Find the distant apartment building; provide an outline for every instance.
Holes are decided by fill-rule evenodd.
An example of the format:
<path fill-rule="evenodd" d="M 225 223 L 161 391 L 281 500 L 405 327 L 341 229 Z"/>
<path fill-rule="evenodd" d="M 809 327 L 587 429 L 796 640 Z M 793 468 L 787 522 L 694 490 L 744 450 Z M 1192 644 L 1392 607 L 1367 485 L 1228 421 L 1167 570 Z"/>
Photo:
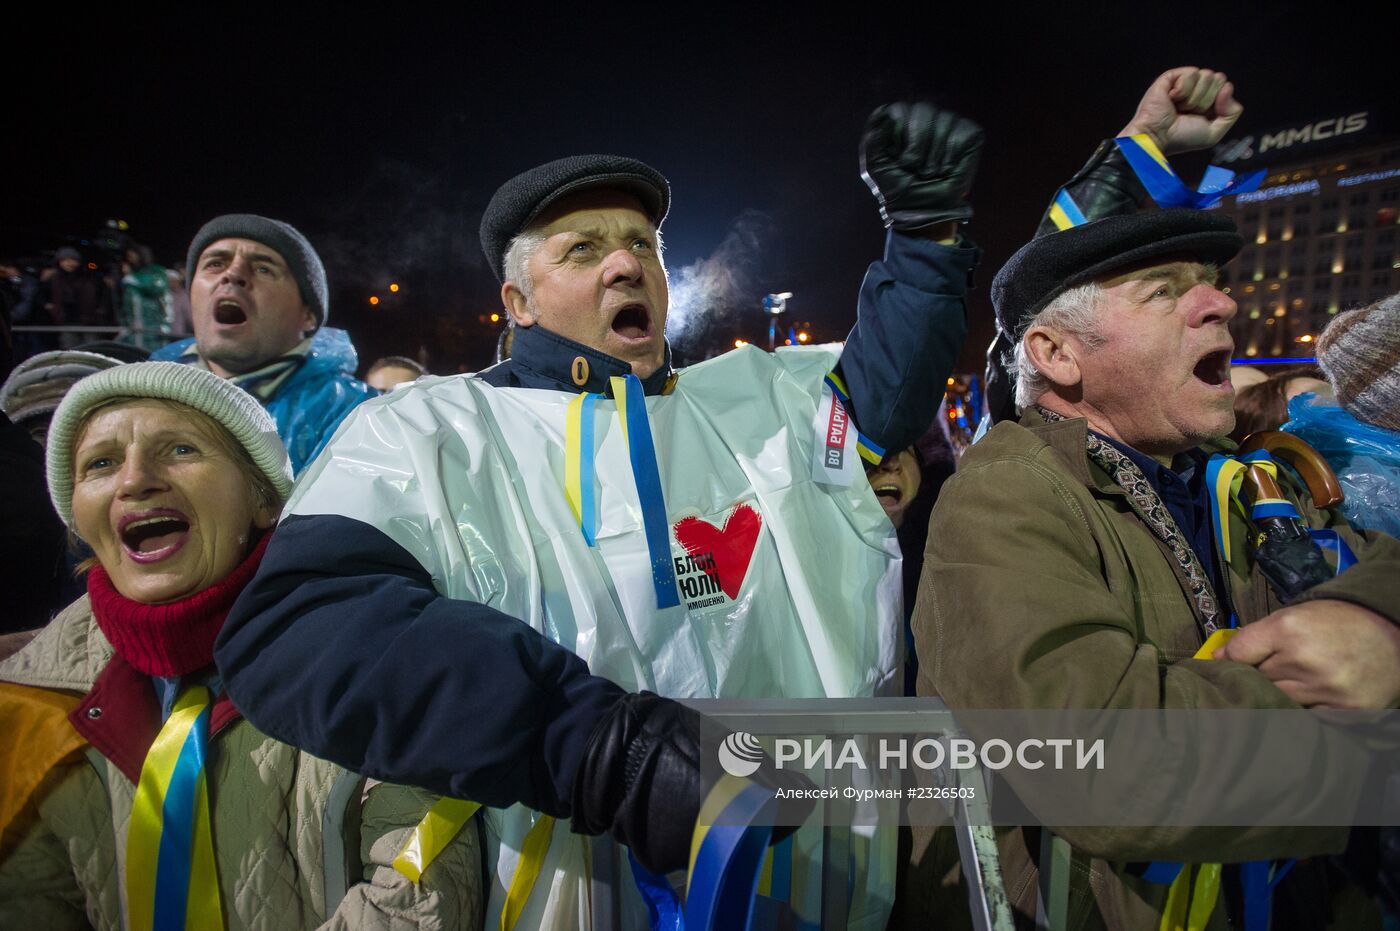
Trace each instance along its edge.
<path fill-rule="evenodd" d="M 1233 217 L 1247 243 L 1241 254 L 1223 273 L 1221 282 L 1241 308 L 1232 326 L 1237 358 L 1312 357 L 1312 341 L 1338 312 L 1400 291 L 1400 136 L 1384 132 L 1377 111 L 1357 108 L 1325 118 L 1227 142 L 1214 151 L 1211 162 L 1241 172 L 1265 167 L 1269 172 L 1258 191 L 1225 200 L 1218 208 Z"/>

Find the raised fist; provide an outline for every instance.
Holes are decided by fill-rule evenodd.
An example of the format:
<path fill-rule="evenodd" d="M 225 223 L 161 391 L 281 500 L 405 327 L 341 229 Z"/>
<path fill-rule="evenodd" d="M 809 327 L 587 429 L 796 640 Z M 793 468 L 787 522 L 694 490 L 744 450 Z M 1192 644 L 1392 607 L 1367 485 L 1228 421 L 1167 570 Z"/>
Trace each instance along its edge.
<path fill-rule="evenodd" d="M 877 199 L 886 226 L 904 232 L 919 231 L 951 221 L 966 222 L 974 212 L 966 199 L 973 181 L 983 141 L 983 131 L 976 123 L 927 102 L 889 104 L 878 108 L 869 117 L 862 137 L 860 154 L 862 177 Z"/>
<path fill-rule="evenodd" d="M 1242 115 L 1244 108 L 1234 97 L 1234 87 L 1225 74 L 1195 67 L 1178 67 L 1165 72 L 1157 78 L 1145 93 L 1132 120 L 1120 131 L 1119 136 L 1147 133 L 1163 153 L 1167 155 L 1212 147 L 1219 142 Z"/>

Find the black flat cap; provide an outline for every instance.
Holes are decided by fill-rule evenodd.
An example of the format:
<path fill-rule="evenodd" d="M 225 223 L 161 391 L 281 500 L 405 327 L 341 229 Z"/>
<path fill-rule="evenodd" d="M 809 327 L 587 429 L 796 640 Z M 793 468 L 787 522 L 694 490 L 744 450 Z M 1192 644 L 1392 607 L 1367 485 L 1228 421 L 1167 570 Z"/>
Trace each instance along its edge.
<path fill-rule="evenodd" d="M 531 169 L 512 178 L 498 189 L 487 206 L 481 222 L 480 237 L 484 252 L 498 279 L 503 279 L 503 261 L 511 240 L 541 214 L 547 206 L 564 196 L 591 188 L 619 189 L 636 196 L 654 225 L 659 228 L 669 209 L 670 194 L 668 182 L 662 174 L 639 160 L 613 155 L 578 155 L 555 160 Z"/>
<path fill-rule="evenodd" d="M 1225 216 L 1197 209 L 1168 209 L 1124 216 L 1109 217 L 1038 237 L 1023 247 L 999 270 L 992 283 L 991 295 L 1000 329 L 1011 335 L 1064 291 L 1099 277 L 1145 264 L 1155 259 L 1183 258 L 1222 266 L 1239 253 L 1244 242 L 1232 220 Z"/>

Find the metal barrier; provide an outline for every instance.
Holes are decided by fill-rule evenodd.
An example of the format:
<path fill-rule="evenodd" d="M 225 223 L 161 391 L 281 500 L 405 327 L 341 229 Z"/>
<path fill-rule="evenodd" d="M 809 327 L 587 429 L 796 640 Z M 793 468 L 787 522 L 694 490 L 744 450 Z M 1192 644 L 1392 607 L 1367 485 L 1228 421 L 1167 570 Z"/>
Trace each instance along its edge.
<path fill-rule="evenodd" d="M 773 737 L 790 737 L 835 734 L 881 735 L 914 734 L 930 737 L 953 737 L 961 734 L 950 709 L 939 699 L 899 699 L 729 700 L 687 700 L 683 702 L 729 730 Z M 1014 931 L 1012 910 L 1001 875 L 995 835 L 990 824 L 987 784 L 979 768 L 940 771 L 949 786 L 972 788 L 971 797 L 947 802 L 957 840 L 973 925 L 977 931 Z M 822 851 L 821 928 L 844 928 L 850 863 L 846 848 L 850 830 L 831 824 L 837 807 L 830 798 L 825 803 Z M 595 890 L 603 897 L 594 899 L 595 928 L 614 929 L 619 927 L 611 888 L 602 888 L 601 873 L 594 873 Z M 620 871 L 612 869 L 610 876 L 614 882 Z"/>

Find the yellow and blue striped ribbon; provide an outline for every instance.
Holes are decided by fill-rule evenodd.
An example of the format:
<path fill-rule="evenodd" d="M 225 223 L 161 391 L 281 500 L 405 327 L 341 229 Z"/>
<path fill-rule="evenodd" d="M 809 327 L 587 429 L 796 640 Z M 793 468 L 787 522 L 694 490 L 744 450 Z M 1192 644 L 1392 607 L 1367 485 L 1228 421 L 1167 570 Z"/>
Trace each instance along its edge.
<path fill-rule="evenodd" d="M 1208 460 L 1206 470 L 1207 485 L 1212 505 L 1215 536 L 1218 550 L 1222 559 L 1228 560 L 1231 550 L 1229 513 L 1232 506 L 1240 507 L 1239 494 L 1247 466 L 1238 459 L 1220 454 L 1215 454 Z"/>
<path fill-rule="evenodd" d="M 645 395 L 640 380 L 631 374 L 610 379 L 623 440 L 627 448 L 640 504 L 658 608 L 674 607 L 680 603 L 670 549 L 670 533 L 655 450 L 645 404 Z M 589 547 L 595 545 L 598 520 L 594 432 L 594 406 L 601 394 L 585 393 L 573 398 L 565 412 L 565 495 Z"/>
<path fill-rule="evenodd" d="M 420 882 L 422 875 L 480 808 L 480 803 L 443 796 L 431 807 L 406 840 L 392 864 L 394 869 L 416 884 Z"/>
<path fill-rule="evenodd" d="M 1238 178 L 1232 171 L 1213 165 L 1208 168 L 1201 184 L 1193 192 L 1173 171 L 1166 158 L 1147 133 L 1115 138 L 1117 145 L 1147 191 L 1157 205 L 1164 208 L 1183 207 L 1202 209 L 1212 206 L 1227 195 L 1246 193 L 1257 190 L 1266 173 L 1263 169 Z"/>
<path fill-rule="evenodd" d="M 886 454 L 885 449 L 876 443 L 860 431 L 856 425 L 857 445 L 857 451 L 860 456 L 872 465 L 879 466 Z M 846 406 L 849 414 L 849 396 L 844 383 L 834 371 L 825 376 L 825 384 L 830 387 L 839 402 Z"/>
<path fill-rule="evenodd" d="M 771 823 L 775 804 L 774 791 L 726 774 L 711 790 L 703 803 L 692 840 L 691 859 L 685 911 L 685 927 L 690 931 L 708 931 L 712 929 L 743 929 L 749 926 L 764 858 L 772 830 Z"/>
<path fill-rule="evenodd" d="M 612 377 L 611 382 L 625 441 L 628 448 L 635 484 L 642 510 L 644 527 L 658 609 L 673 607 L 680 603 L 670 548 L 670 530 L 667 518 L 656 455 L 645 404 L 644 390 L 639 379 L 633 374 L 622 377 Z"/>
<path fill-rule="evenodd" d="M 144 760 L 133 803 L 127 843 L 126 878 L 129 927 L 135 931 L 193 928 L 223 929 L 223 917 L 214 858 L 206 775 L 206 758 L 210 713 L 210 692 L 203 686 L 190 686 L 179 697 Z"/>
<path fill-rule="evenodd" d="M 1062 231 L 1086 223 L 1087 219 L 1077 204 L 1065 188 L 1061 188 L 1057 194 L 1048 214 L 1058 230 Z"/>
<path fill-rule="evenodd" d="M 596 494 L 594 475 L 594 408 L 599 395 L 595 393 L 581 393 L 571 401 L 566 412 L 565 450 L 566 454 L 566 497 L 589 547 L 596 545 L 597 517 Z"/>

